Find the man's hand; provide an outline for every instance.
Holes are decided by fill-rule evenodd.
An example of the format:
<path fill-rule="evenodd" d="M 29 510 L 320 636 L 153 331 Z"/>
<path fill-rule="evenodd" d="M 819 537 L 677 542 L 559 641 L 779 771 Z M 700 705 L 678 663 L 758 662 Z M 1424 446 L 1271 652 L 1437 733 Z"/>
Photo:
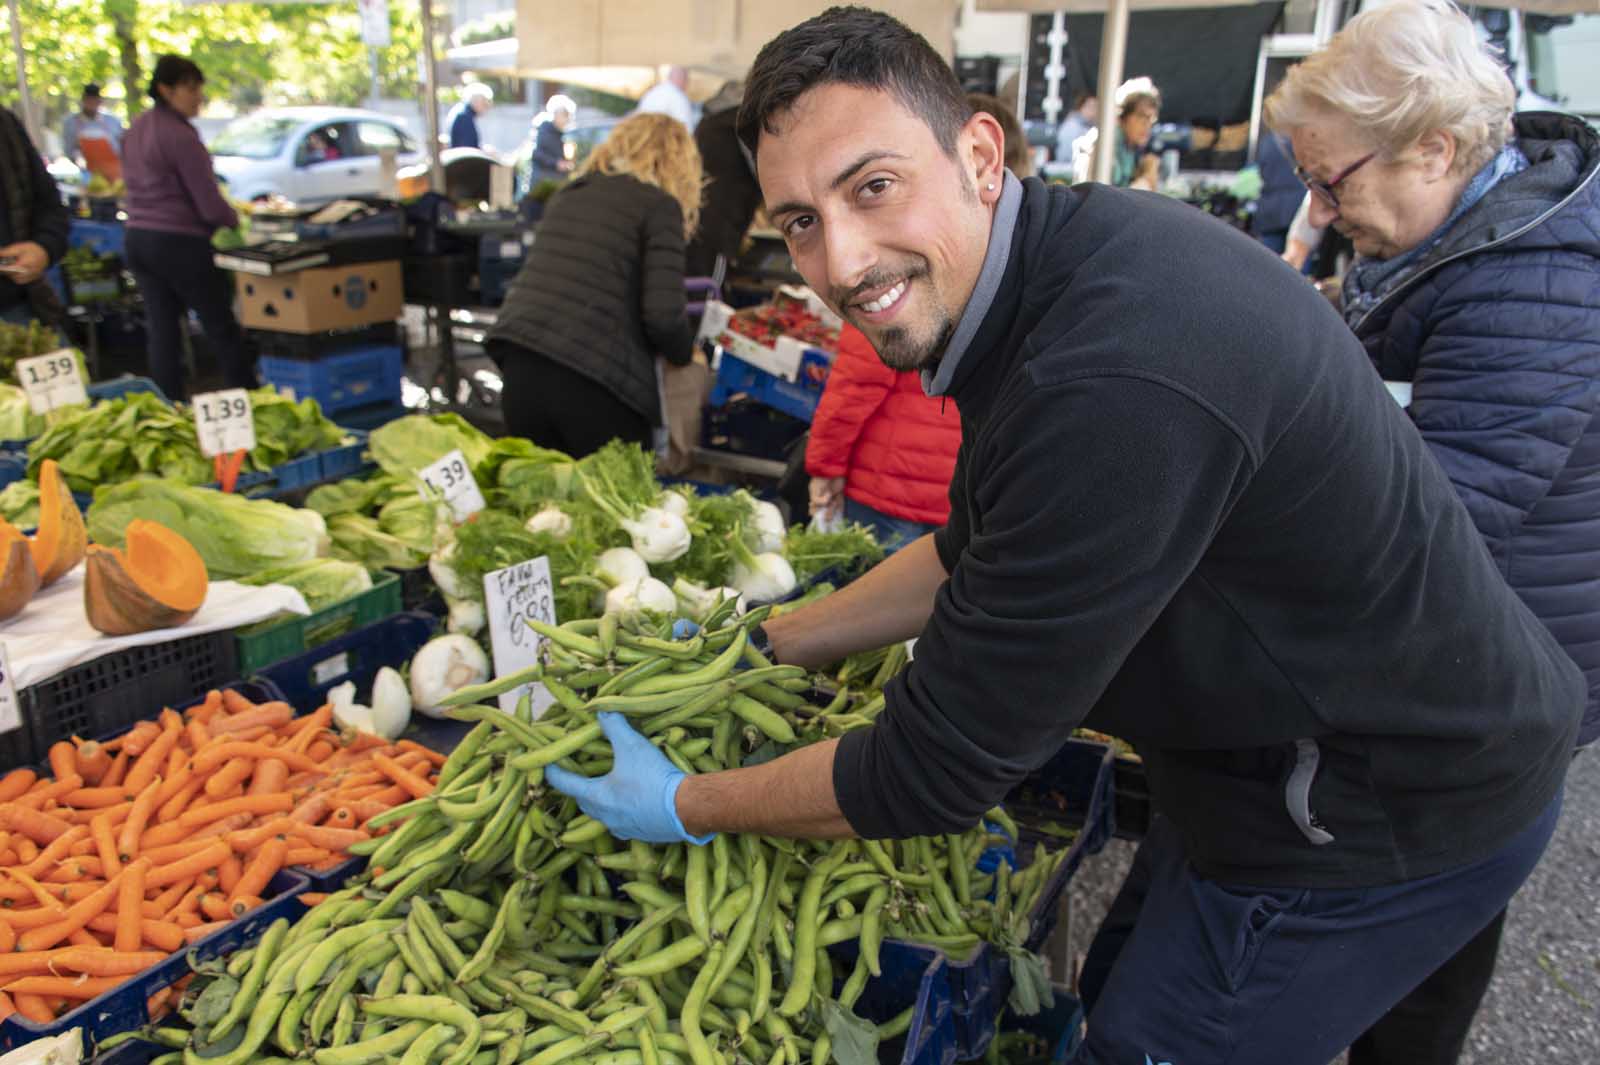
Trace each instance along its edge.
<path fill-rule="evenodd" d="M 1154 191 L 1158 191 L 1160 170 L 1160 158 L 1153 154 L 1146 154 L 1139 159 L 1135 176 L 1130 183 L 1130 187 Z"/>
<path fill-rule="evenodd" d="M 599 713 L 598 722 L 612 745 L 614 761 L 611 772 L 599 778 L 587 778 L 552 765 L 545 770 L 545 779 L 556 789 L 576 799 L 583 812 L 606 825 L 615 837 L 655 843 L 708 843 L 711 836 L 693 837 L 685 829 L 677 811 L 676 795 L 685 777 L 650 741 L 632 728 L 622 714 Z"/>
<path fill-rule="evenodd" d="M 8 258 L 13 260 L 2 268 L 11 280 L 20 285 L 29 284 L 40 279 L 49 266 L 48 254 L 42 246 L 34 242 L 26 241 L 0 247 L 0 258 Z"/>
<path fill-rule="evenodd" d="M 827 518 L 834 518 L 842 507 L 845 478 L 841 477 L 830 478 L 812 477 L 809 483 L 809 504 L 812 513 Z"/>

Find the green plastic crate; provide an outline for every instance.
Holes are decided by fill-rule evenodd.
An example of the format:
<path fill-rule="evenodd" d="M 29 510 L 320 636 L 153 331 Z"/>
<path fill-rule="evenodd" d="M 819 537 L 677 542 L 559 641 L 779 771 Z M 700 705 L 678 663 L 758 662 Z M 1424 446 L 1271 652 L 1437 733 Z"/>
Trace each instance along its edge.
<path fill-rule="evenodd" d="M 313 649 L 356 629 L 398 614 L 402 610 L 401 582 L 398 576 L 385 570 L 375 573 L 372 588 L 349 599 L 333 604 L 306 616 L 295 616 L 263 622 L 238 631 L 236 635 L 239 676 L 248 676 L 264 667 Z"/>

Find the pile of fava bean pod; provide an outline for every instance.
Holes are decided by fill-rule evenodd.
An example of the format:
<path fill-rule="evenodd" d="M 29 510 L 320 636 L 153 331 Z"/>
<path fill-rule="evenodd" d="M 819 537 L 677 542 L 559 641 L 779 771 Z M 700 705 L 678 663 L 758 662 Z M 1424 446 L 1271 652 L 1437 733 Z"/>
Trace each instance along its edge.
<path fill-rule="evenodd" d="M 257 943 L 196 978 L 184 1010 L 194 1029 L 158 1029 L 157 1039 L 178 1042 L 183 1065 L 232 1065 L 295 1060 L 330 1065 L 388 1062 L 457 1065 L 618 1065 L 827 1062 L 834 1050 L 824 1014 L 851 1009 L 878 968 L 884 938 L 910 940 L 965 957 L 984 940 L 1015 950 L 1027 937 L 1033 905 L 1065 853 L 1039 850 L 1026 868 L 980 875 L 974 863 L 996 839 L 986 830 L 898 841 L 799 842 L 725 833 L 704 846 L 620 842 L 541 779 L 550 763 L 592 776 L 610 770 L 612 754 L 594 714 L 618 711 L 686 772 L 712 772 L 781 753 L 812 738 L 870 724 L 844 694 L 826 708 L 807 698 L 812 682 L 799 667 L 773 666 L 748 644 L 747 631 L 763 614 L 736 621 L 724 609 L 689 639 L 664 639 L 651 625 L 603 620 L 535 628 L 549 640 L 541 667 L 457 693 L 454 715 L 476 723 L 442 769 L 436 792 L 373 820 L 388 832 L 353 849 L 370 856 L 369 870 L 290 925 L 280 920 Z M 480 703 L 538 677 L 557 700 L 537 721 L 523 704 L 511 715 Z M 907 1031 L 913 1002 L 877 1029 L 885 1040 Z M 855 961 L 837 972 L 829 946 L 859 940 Z M 1015 833 L 1001 812 L 989 817 Z"/>

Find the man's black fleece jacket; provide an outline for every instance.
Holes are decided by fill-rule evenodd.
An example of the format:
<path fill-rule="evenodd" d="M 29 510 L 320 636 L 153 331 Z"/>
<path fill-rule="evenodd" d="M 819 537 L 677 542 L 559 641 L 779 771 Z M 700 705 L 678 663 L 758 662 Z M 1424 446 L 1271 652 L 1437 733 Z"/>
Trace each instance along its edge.
<path fill-rule="evenodd" d="M 849 822 L 863 837 L 903 836 L 967 828 L 1084 724 L 1134 740 L 1146 761 L 1157 804 L 1179 826 L 1196 869 L 1209 878 L 1251 885 L 1341 887 L 1399 882 L 1466 865 L 1495 851 L 1544 809 L 1560 789 L 1585 697 L 1582 675 L 1501 579 L 1451 485 L 1339 316 L 1302 280 L 1254 242 L 1181 203 L 1100 186 L 1053 189 L 1029 180 L 1000 289 L 948 391 L 962 411 L 963 442 L 951 490 L 952 515 L 935 540 L 947 573 L 911 669 L 893 682 L 877 725 L 844 737 L 834 766 L 835 794 Z"/>

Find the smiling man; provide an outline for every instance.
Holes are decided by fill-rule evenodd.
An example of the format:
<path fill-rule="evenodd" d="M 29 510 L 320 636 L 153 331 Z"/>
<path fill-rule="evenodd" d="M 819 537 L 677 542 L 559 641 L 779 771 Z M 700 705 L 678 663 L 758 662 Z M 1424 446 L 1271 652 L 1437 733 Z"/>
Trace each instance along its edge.
<path fill-rule="evenodd" d="M 854 651 L 920 635 L 915 663 L 889 685 L 876 725 L 751 768 L 686 778 L 616 716 L 601 715 L 617 752 L 613 773 L 590 781 L 552 767 L 547 778 L 622 837 L 703 842 L 719 831 L 830 838 L 913 836 L 968 828 L 1084 723 L 1136 741 L 1166 820 L 1144 845 L 1150 894 L 1095 1006 L 1077 1061 L 1321 1065 L 1490 920 L 1532 868 L 1552 832 L 1584 690 L 1578 672 L 1500 578 L 1445 477 L 1334 311 L 1264 248 L 1199 212 L 1159 197 L 1093 185 L 1068 190 L 1008 175 L 995 121 L 967 109 L 952 71 L 921 38 L 882 13 L 837 7 L 770 42 L 752 68 L 740 122 L 770 212 L 807 281 L 870 339 L 888 366 L 921 371 L 927 392 L 956 401 L 964 425 L 949 522 L 835 595 L 756 630 L 757 643 L 780 662 L 820 667 Z"/>

